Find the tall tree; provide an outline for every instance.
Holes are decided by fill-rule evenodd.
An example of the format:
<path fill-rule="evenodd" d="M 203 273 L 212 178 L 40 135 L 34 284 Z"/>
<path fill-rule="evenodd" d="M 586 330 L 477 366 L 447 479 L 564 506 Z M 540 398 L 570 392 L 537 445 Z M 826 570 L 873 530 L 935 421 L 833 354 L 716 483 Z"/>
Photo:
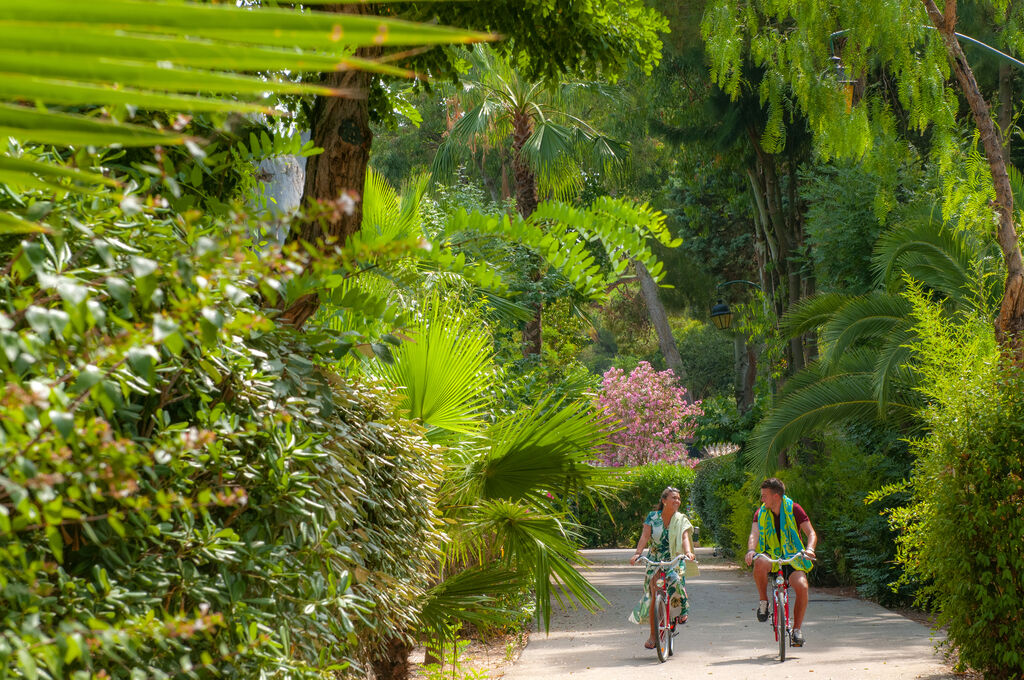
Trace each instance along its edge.
<path fill-rule="evenodd" d="M 648 71 L 659 61 L 661 48 L 660 34 L 668 29 L 663 17 L 639 0 L 599 0 L 583 3 L 572 0 L 498 0 L 486 3 L 444 2 L 398 3 L 391 5 L 340 4 L 324 6 L 327 11 L 360 13 L 374 12 L 419 21 L 435 21 L 444 25 L 469 26 L 506 37 L 498 48 L 531 77 L 550 76 L 581 70 L 592 73 L 599 71 L 611 77 L 624 71 L 628 64 L 635 61 Z M 311 159 L 306 171 L 317 180 L 306 183 L 303 203 L 336 204 L 343 194 L 359 195 L 366 173 L 367 152 L 372 144 L 372 132 L 364 122 L 369 120 L 375 83 L 360 76 L 348 81 L 359 93 L 350 106 L 333 107 L 315 106 L 310 117 L 314 140 L 322 146 L 338 145 L 344 156 L 337 165 L 329 153 Z M 311 243 L 344 242 L 358 226 L 358 206 L 353 206 L 350 211 L 332 211 L 325 232 L 317 225 L 305 225 L 293 236 Z M 453 50 L 434 49 L 416 57 L 410 65 L 437 78 L 458 80 L 457 55 Z M 286 308 L 284 318 L 299 326 L 315 313 L 320 299 L 313 291 Z"/>
<path fill-rule="evenodd" d="M 598 88 L 598 83 L 560 81 L 553 83 L 527 78 L 509 62 L 486 49 L 478 49 L 467 55 L 470 67 L 452 98 L 460 110 L 465 110 L 438 149 L 434 164 L 435 175 L 450 175 L 458 163 L 469 157 L 473 148 L 488 146 L 509 151 L 504 156 L 510 160 L 517 209 L 521 216 L 528 217 L 536 211 L 540 194 L 564 194 L 582 184 L 584 166 L 605 169 L 608 164 L 624 162 L 626 148 L 597 131 L 573 111 L 574 100 L 579 91 Z M 533 318 L 527 322 L 523 331 L 524 356 L 541 354 L 543 299 L 534 302 Z M 534 257 L 529 277 L 535 283 L 541 279 L 540 260 Z"/>
<path fill-rule="evenodd" d="M 856 78 L 867 78 L 874 63 L 893 75 L 902 84 L 898 91 L 899 102 L 909 113 L 912 126 L 923 132 L 932 123 L 938 144 L 953 130 L 958 103 L 955 92 L 945 85 L 951 74 L 969 107 L 989 167 L 994 193 L 995 238 L 1001 249 L 1006 271 L 1004 294 L 996 322 L 996 334 L 1006 354 L 1024 360 L 1024 268 L 1013 213 L 1014 206 L 1002 136 L 991 117 L 991 107 L 959 42 L 957 0 L 947 0 L 941 9 L 933 0 L 872 0 L 855 4 L 832 0 L 791 0 L 780 2 L 716 0 L 709 5 L 703 23 L 703 33 L 709 47 L 714 78 L 732 95 L 739 91 L 743 77 L 743 47 L 749 44 L 751 57 L 764 72 L 759 88 L 776 114 L 771 125 L 781 130 L 784 109 L 794 105 L 806 112 L 824 155 L 862 155 L 872 143 L 872 126 L 889 124 L 890 116 L 869 91 L 859 102 L 848 101 L 845 89 L 833 76 L 831 58 L 837 50 L 847 72 Z M 1002 2 L 977 2 L 1002 26 L 1002 44 L 1013 48 L 1024 42 L 1024 11 Z"/>

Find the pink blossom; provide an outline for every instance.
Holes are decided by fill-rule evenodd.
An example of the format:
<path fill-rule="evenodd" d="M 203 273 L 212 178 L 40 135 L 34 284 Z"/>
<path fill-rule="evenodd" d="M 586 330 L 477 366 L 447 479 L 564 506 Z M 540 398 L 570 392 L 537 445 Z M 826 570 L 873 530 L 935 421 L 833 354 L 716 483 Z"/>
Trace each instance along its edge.
<path fill-rule="evenodd" d="M 611 368 L 603 376 L 601 390 L 596 398 L 596 405 L 611 417 L 615 431 L 609 437 L 610 444 L 602 450 L 598 464 L 609 466 L 636 465 L 657 462 L 673 462 L 693 467 L 697 461 L 688 457 L 684 441 L 693 435 L 695 424 L 694 417 L 703 413 L 699 402 L 687 403 L 686 390 L 675 385 L 675 377 L 671 370 L 656 372 L 648 362 L 641 362 L 628 376 L 621 369 Z"/>

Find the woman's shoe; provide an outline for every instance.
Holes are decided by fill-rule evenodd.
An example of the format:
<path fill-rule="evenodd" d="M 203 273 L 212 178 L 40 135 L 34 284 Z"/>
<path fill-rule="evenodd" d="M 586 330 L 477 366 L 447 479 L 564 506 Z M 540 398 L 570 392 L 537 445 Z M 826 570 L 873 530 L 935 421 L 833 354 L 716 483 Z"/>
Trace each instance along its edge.
<path fill-rule="evenodd" d="M 688 616 L 686 615 L 678 615 L 675 619 L 674 623 L 678 625 L 680 624 L 684 624 L 688 621 Z"/>

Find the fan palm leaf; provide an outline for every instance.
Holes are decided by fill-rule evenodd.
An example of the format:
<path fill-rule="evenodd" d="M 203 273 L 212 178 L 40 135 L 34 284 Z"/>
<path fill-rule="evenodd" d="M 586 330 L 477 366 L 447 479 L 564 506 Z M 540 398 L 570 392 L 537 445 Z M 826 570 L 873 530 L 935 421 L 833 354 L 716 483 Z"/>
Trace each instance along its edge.
<path fill-rule="evenodd" d="M 500 606 L 496 600 L 497 595 L 519 592 L 523 586 L 519 573 L 511 569 L 495 565 L 483 567 L 469 568 L 448 577 L 427 591 L 419 618 L 425 633 L 433 639 L 440 639 L 445 636 L 448 623 L 453 620 L 459 620 L 477 625 L 505 625 L 510 623 L 518 613 Z"/>
<path fill-rule="evenodd" d="M 563 606 L 579 604 L 589 611 L 596 611 L 604 597 L 577 569 L 580 559 L 574 538 L 558 518 L 538 512 L 529 505 L 499 499 L 482 502 L 475 510 L 472 522 L 482 530 L 496 537 L 496 542 L 502 546 L 501 562 L 525 574 L 532 584 L 537 605 L 537 617 L 547 630 L 550 624 L 551 607 L 553 597 Z"/>
<path fill-rule="evenodd" d="M 412 340 L 401 344 L 393 353 L 394 361 L 390 364 L 378 362 L 375 369 L 382 377 L 401 392 L 399 407 L 408 417 L 419 420 L 430 427 L 452 432 L 471 433 L 482 427 L 481 409 L 488 397 L 492 374 L 491 339 L 488 331 L 460 313 L 454 305 L 444 303 L 435 297 L 428 304 L 422 319 L 408 331 Z"/>
<path fill-rule="evenodd" d="M 556 403 L 548 398 L 499 421 L 490 428 L 487 435 L 488 453 L 472 471 L 478 482 L 480 497 L 487 499 L 527 500 L 545 505 L 549 494 L 564 497 L 582 489 L 591 489 L 609 483 L 611 478 L 606 469 L 589 465 L 597 449 L 606 443 L 607 418 L 585 402 Z"/>

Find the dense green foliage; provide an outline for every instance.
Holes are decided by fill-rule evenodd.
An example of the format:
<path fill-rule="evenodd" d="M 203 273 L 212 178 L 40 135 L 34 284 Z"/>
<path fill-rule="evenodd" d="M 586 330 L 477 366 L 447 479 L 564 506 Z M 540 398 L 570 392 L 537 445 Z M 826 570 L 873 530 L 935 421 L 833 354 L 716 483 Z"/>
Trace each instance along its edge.
<path fill-rule="evenodd" d="M 730 525 L 733 509 L 733 499 L 742 485 L 745 477 L 736 454 L 729 454 L 701 462 L 695 469 L 695 476 L 691 496 L 692 506 L 700 519 L 705 542 L 715 544 L 724 555 L 733 555 L 736 551 L 735 534 Z"/>
<path fill-rule="evenodd" d="M 1020 575 L 1024 564 L 1024 459 L 1019 453 L 1024 436 L 1024 379 L 1018 367 L 1000 365 L 990 329 L 983 319 L 967 317 L 955 325 L 944 323 L 937 309 L 921 295 L 914 300 L 927 380 L 925 389 L 931 402 L 923 414 L 930 427 L 929 434 L 912 444 L 917 460 L 910 482 L 913 504 L 893 515 L 895 526 L 903 532 L 899 539 L 899 557 L 912 578 L 926 582 L 920 598 L 932 602 L 953 646 L 958 650 L 961 663 L 983 671 L 988 679 L 1020 678 L 1024 672 L 1024 628 L 1021 624 L 1021 603 L 1024 593 Z"/>
<path fill-rule="evenodd" d="M 643 520 L 650 511 L 656 509 L 661 492 L 670 485 L 680 490 L 682 512 L 686 512 L 694 480 L 693 468 L 669 463 L 657 463 L 631 468 L 621 468 L 616 470 L 617 483 L 613 491 L 596 503 L 589 499 L 577 499 L 576 517 L 581 526 L 580 531 L 583 544 L 588 547 L 631 547 L 636 545 L 640 535 Z"/>
<path fill-rule="evenodd" d="M 2 343 L 4 480 L 0 516 L 0 576 L 6 599 L 1 650 L 4 665 L 27 677 L 86 677 L 102 668 L 116 678 L 140 672 L 158 678 L 203 668 L 245 677 L 269 672 L 313 676 L 354 661 L 368 648 L 378 622 L 402 623 L 424 591 L 413 579 L 399 587 L 381 571 L 415 573 L 428 566 L 438 539 L 431 509 L 436 479 L 432 453 L 413 437 L 414 427 L 388 415 L 390 398 L 377 387 L 342 383 L 331 371 L 333 340 L 274 327 L 257 302 L 280 284 L 285 259 L 251 250 L 244 234 L 230 224 L 206 225 L 161 212 L 124 219 L 113 203 L 104 214 L 93 210 L 89 228 L 67 221 L 61 237 L 39 237 L 7 245 L 10 265 L 3 279 Z"/>

